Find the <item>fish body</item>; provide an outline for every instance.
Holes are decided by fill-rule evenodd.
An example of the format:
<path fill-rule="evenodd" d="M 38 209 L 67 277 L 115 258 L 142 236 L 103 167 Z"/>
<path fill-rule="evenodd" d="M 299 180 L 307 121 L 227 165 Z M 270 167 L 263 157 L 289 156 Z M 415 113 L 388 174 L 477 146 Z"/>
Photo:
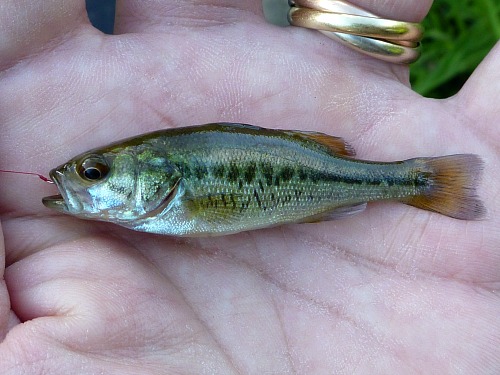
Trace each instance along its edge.
<path fill-rule="evenodd" d="M 50 175 L 62 196 L 45 197 L 43 202 L 48 207 L 83 218 L 113 222 L 133 230 L 179 236 L 202 236 L 221 235 L 290 223 L 313 222 L 341 218 L 363 210 L 367 201 L 394 200 L 460 219 L 478 219 L 484 215 L 485 208 L 475 194 L 475 187 L 482 169 L 480 157 L 468 154 L 429 158 L 420 158 L 388 163 L 366 161 L 354 159 L 354 150 L 341 139 L 320 133 L 268 129 L 242 124 L 219 123 L 191 127 L 163 130 L 126 140 L 84 153 L 51 171 Z"/>

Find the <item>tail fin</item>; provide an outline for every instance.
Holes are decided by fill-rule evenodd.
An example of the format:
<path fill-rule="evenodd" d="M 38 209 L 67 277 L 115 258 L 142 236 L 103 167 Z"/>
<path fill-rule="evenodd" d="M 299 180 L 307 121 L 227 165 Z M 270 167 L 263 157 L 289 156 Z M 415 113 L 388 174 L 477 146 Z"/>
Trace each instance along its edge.
<path fill-rule="evenodd" d="M 479 156 L 471 154 L 460 154 L 441 157 L 431 158 L 425 158 L 413 159 L 419 170 L 427 175 L 426 177 L 429 181 L 429 188 L 425 194 L 404 199 L 404 203 L 423 209 L 436 212 L 451 217 L 463 220 L 475 220 L 483 218 L 486 214 L 486 210 L 483 204 L 476 194 L 476 190 L 483 170 L 483 162 Z"/>

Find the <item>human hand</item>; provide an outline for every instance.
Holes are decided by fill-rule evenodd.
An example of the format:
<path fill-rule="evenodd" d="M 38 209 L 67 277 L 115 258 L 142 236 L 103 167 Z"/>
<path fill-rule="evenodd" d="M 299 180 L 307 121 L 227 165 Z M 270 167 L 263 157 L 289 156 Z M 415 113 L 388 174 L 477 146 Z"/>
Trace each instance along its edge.
<path fill-rule="evenodd" d="M 313 130 L 344 137 L 363 159 L 390 160 L 468 152 L 480 154 L 486 164 L 479 193 L 489 209 L 486 220 L 474 222 L 459 221 L 399 204 L 374 203 L 362 214 L 345 220 L 308 225 L 293 225 L 218 238 L 180 239 L 133 232 L 108 224 L 84 221 L 54 213 L 41 205 L 41 197 L 55 193 L 53 187 L 26 176 L 1 175 L 0 210 L 6 266 L 0 297 L 0 366 L 1 374 L 180 373 L 297 373 L 302 374 L 363 373 L 494 373 L 500 370 L 500 298 L 500 214 L 499 140 L 500 48 L 496 47 L 458 95 L 443 102 L 422 98 L 409 89 L 407 67 L 380 62 L 351 51 L 314 31 L 297 28 L 278 29 L 264 22 L 259 1 L 119 1 L 115 36 L 105 36 L 92 28 L 85 17 L 85 2 L 78 0 L 25 1 L 4 0 L 0 9 L 0 81 L 0 168 L 43 172 L 90 148 L 156 129 L 221 121 L 243 122 L 268 127 Z M 426 14 L 431 2 L 418 0 L 376 2 L 368 0 L 362 6 L 388 18 L 418 21 Z"/>

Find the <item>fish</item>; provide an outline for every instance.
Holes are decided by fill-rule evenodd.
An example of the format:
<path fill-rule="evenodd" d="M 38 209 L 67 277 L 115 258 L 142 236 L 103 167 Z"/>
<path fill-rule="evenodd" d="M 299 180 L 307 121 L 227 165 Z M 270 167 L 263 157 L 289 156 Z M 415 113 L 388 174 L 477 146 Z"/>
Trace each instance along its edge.
<path fill-rule="evenodd" d="M 420 157 L 396 162 L 379 162 L 356 159 L 354 148 L 341 138 L 317 132 L 269 129 L 246 124 L 228 123 L 209 124 L 161 130 L 120 141 L 86 152 L 51 170 L 49 174 L 60 194 L 43 198 L 43 204 L 51 209 L 80 218 L 114 223 L 133 230 L 164 235 L 194 237 L 223 235 L 293 223 L 311 223 L 345 218 L 364 210 L 369 201 L 395 201 L 460 220 L 478 220 L 484 217 L 486 209 L 476 192 L 483 169 L 483 160 L 476 154 L 460 154 L 435 157 Z"/>

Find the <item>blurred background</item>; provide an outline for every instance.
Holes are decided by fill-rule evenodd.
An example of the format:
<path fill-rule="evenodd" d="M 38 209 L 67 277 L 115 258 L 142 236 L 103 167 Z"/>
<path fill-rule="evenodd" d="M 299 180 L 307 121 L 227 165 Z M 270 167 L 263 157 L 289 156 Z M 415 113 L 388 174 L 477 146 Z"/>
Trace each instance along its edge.
<path fill-rule="evenodd" d="M 419 93 L 427 97 L 440 98 L 445 98 L 453 95 L 459 90 L 475 68 L 493 46 L 500 38 L 500 0 L 435 0 L 430 12 L 423 23 L 426 30 L 422 44 L 422 57 L 410 67 L 412 87 Z M 87 8 L 91 22 L 98 28 L 108 34 L 112 34 L 115 9 L 115 0 L 87 0 Z"/>

